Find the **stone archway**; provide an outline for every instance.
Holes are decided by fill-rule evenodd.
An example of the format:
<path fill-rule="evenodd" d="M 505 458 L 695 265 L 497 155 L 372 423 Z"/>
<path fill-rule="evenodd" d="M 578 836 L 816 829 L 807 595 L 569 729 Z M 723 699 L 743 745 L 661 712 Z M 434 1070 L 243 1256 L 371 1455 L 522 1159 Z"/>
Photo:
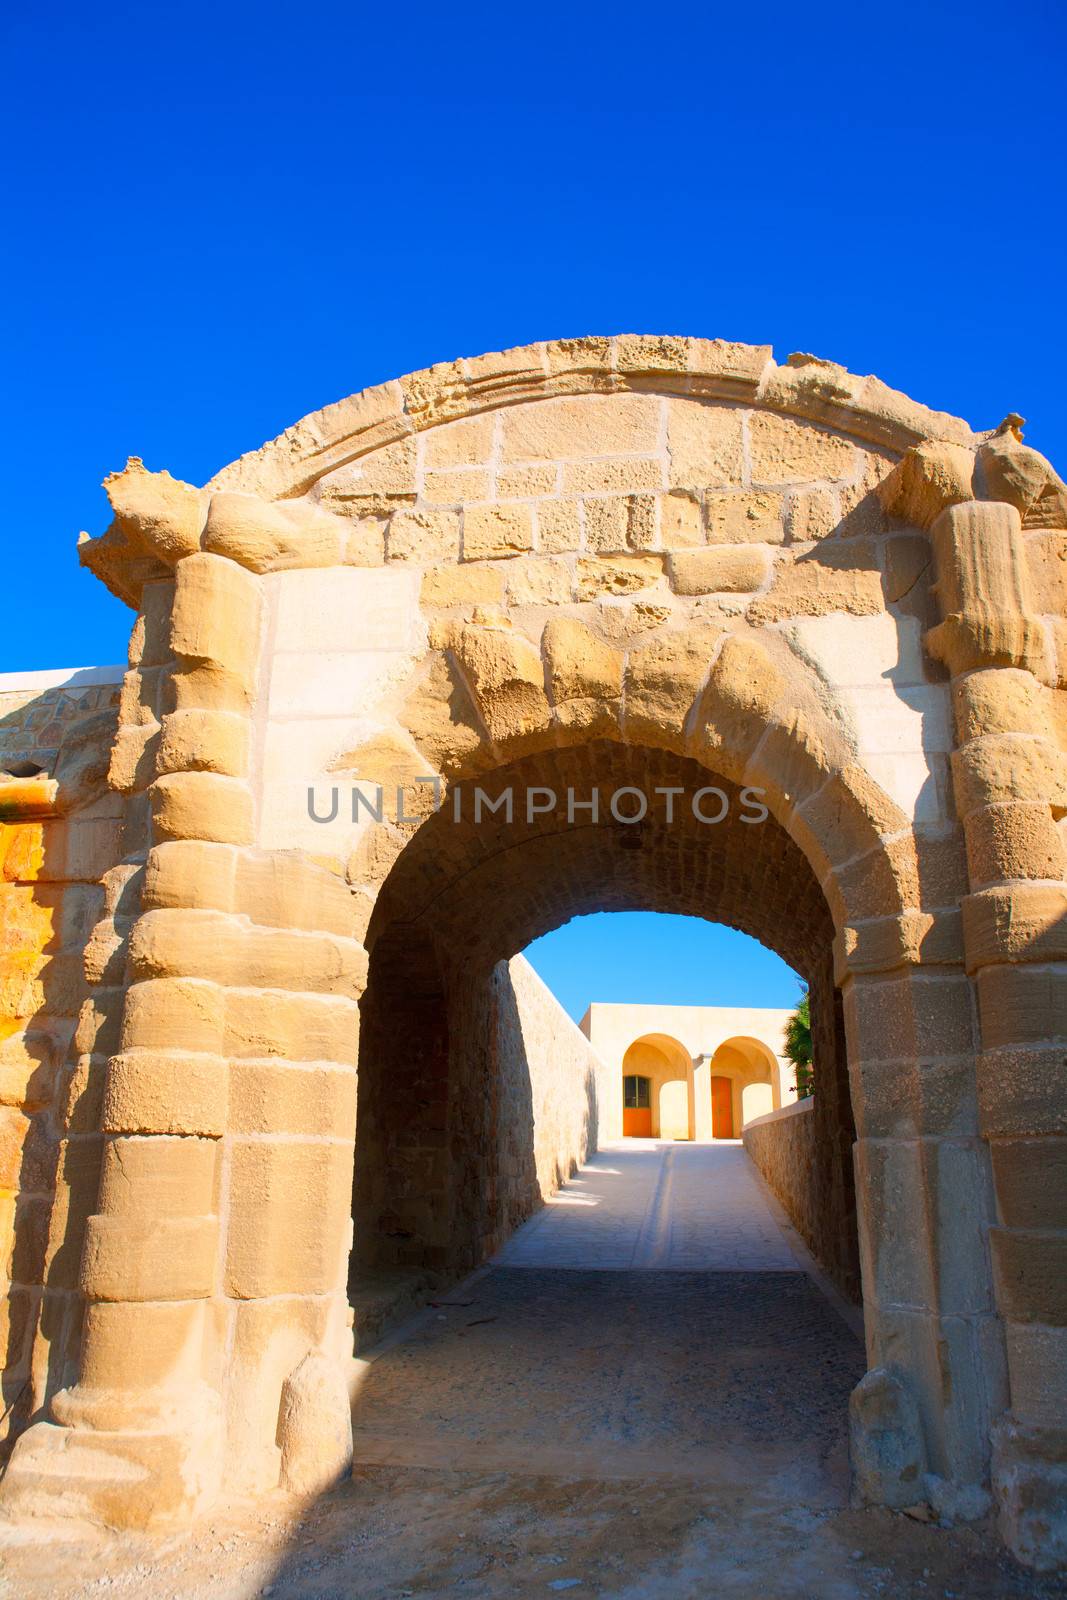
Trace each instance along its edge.
<path fill-rule="evenodd" d="M 810 356 L 776 367 L 766 347 L 627 336 L 558 342 L 442 366 L 338 403 L 196 489 L 134 463 L 107 482 L 116 520 L 82 557 L 138 614 L 109 775 L 127 823 L 92 946 L 94 983 L 112 996 L 106 1019 L 87 1002 L 72 1049 L 95 1093 L 103 1172 L 90 1216 L 64 1214 L 64 1250 L 79 1242 L 84 1323 L 64 1320 L 63 1389 L 42 1385 L 5 1480 L 11 1507 L 71 1508 L 120 1523 L 166 1520 L 209 1500 L 223 1470 L 255 1485 L 276 1481 L 279 1391 L 310 1349 L 343 1373 L 359 999 L 372 966 L 363 1051 L 378 1049 L 373 993 L 399 980 L 397 927 L 426 913 L 492 903 L 493 917 L 463 924 L 484 971 L 544 915 L 569 869 L 564 905 L 580 904 L 582 861 L 552 857 L 521 899 L 470 896 L 482 861 L 450 862 L 467 890 L 451 899 L 446 865 L 419 845 L 442 825 L 429 811 L 432 777 L 444 791 L 507 767 L 628 761 L 639 788 L 659 761 L 690 762 L 724 788 L 763 790 L 775 837 L 819 890 L 776 933 L 786 942 L 813 916 L 825 923 L 811 986 L 823 1056 L 838 1065 L 818 1096 L 845 1204 L 851 1140 L 841 1109 L 851 1096 L 869 1363 L 887 1372 L 855 1404 L 859 1454 L 890 1416 L 938 1504 L 977 1509 L 992 1475 L 1008 1536 L 1025 1555 L 1054 1514 L 1067 1403 L 1048 1386 L 1064 1341 L 1053 1264 L 1064 1238 L 1053 1185 L 1062 1141 L 1063 757 L 1063 485 L 1010 419 L 989 435 Z M 412 1024 L 441 1005 L 435 936 L 418 929 L 403 949 Z M 330 791 L 359 781 L 388 791 L 381 823 L 344 808 L 328 825 Z M 666 839 L 649 881 L 676 909 L 689 871 Z M 860 1486 L 874 1500 L 899 1492 L 870 1456 Z M 476 1205 L 461 1202 L 463 1250 L 485 1247 Z M 630 873 L 612 862 L 590 904 Z M 754 906 L 773 903 L 770 879 L 750 883 Z"/>

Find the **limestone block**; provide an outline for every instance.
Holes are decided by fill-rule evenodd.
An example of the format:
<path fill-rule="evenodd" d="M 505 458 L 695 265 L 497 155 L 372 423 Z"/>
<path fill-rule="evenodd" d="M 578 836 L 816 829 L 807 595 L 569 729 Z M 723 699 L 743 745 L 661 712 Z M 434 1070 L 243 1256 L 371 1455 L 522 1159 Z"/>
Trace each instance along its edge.
<path fill-rule="evenodd" d="M 752 481 L 757 484 L 765 484 L 850 479 L 856 470 L 856 449 L 847 439 L 786 416 L 757 412 L 750 419 L 749 428 Z"/>
<path fill-rule="evenodd" d="M 841 611 L 856 616 L 875 615 L 885 610 L 881 576 L 873 555 L 864 545 L 850 543 L 837 550 L 825 543 L 793 559 L 787 554 L 778 560 L 770 591 L 757 597 L 746 614 L 751 623 L 775 622 L 801 616 L 821 616 Z"/>
<path fill-rule="evenodd" d="M 623 653 L 600 640 L 579 620 L 561 617 L 551 619 L 546 625 L 542 638 L 542 646 L 547 668 L 549 684 L 554 701 L 589 698 L 607 700 L 616 698 L 622 693 Z"/>
<path fill-rule="evenodd" d="M 468 682 L 482 719 L 491 737 L 498 742 L 530 734 L 548 726 L 550 714 L 540 656 L 532 644 L 522 636 L 505 630 L 463 626 L 455 631 L 453 649 Z"/>
<path fill-rule="evenodd" d="M 123 472 L 108 475 L 103 484 L 115 514 L 115 527 L 136 546 L 150 550 L 171 566 L 199 548 L 203 517 L 201 492 L 165 472 L 154 473 L 146 470 L 138 457 L 130 457 Z"/>
<path fill-rule="evenodd" d="M 381 567 L 386 559 L 385 542 L 386 522 L 383 516 L 364 515 L 354 522 L 348 532 L 343 559 L 346 566 L 361 568 Z"/>
<path fill-rule="evenodd" d="M 356 996 L 366 985 L 367 954 L 356 941 L 325 933 L 262 928 L 244 919 L 209 910 L 175 909 L 148 911 L 138 919 L 129 938 L 129 969 L 135 981 L 161 977 L 200 977 L 224 984 Z"/>
<path fill-rule="evenodd" d="M 709 543 L 734 544 L 747 542 L 781 544 L 785 538 L 782 495 L 771 492 L 746 492 L 737 494 L 708 494 L 705 499 L 705 511 L 707 523 L 707 538 Z"/>
<path fill-rule="evenodd" d="M 659 403 L 653 396 L 634 394 L 609 395 L 586 395 L 541 401 L 508 408 L 500 413 L 501 460 L 507 462 L 574 459 L 617 454 L 653 455 L 658 445 Z"/>
<path fill-rule="evenodd" d="M 176 655 L 232 673 L 241 682 L 251 687 L 257 656 L 260 597 L 260 585 L 239 566 L 216 555 L 201 552 L 179 563 L 171 625 L 171 645 Z"/>
<path fill-rule="evenodd" d="M 248 769 L 251 726 L 245 717 L 223 710 L 188 709 L 169 713 L 163 721 L 157 759 L 158 771 L 162 773 L 196 770 L 213 772 L 236 777 L 246 776 Z"/>
<path fill-rule="evenodd" d="M 559 489 L 560 468 L 554 464 L 544 464 L 531 466 L 498 468 L 495 475 L 496 499 L 509 500 L 555 495 Z"/>
<path fill-rule="evenodd" d="M 1053 815 L 1062 815 L 1067 808 L 1067 755 L 1049 740 L 1027 735 L 990 733 L 971 740 L 962 749 L 953 752 L 952 763 L 958 812 L 965 818 L 972 811 L 989 803 L 1010 801 L 1042 802 L 1053 807 Z"/>
<path fill-rule="evenodd" d="M 565 464 L 562 469 L 562 485 L 565 493 L 594 493 L 633 494 L 658 491 L 662 487 L 663 469 L 661 462 L 654 458 L 632 458 L 626 457 Z"/>
<path fill-rule="evenodd" d="M 493 503 L 467 506 L 463 514 L 463 555 L 465 560 L 498 559 L 515 556 L 531 549 L 533 545 L 533 514 L 530 507 L 517 503 Z"/>
<path fill-rule="evenodd" d="M 353 1444 L 351 1406 L 346 1382 L 338 1365 L 320 1353 L 310 1352 L 286 1380 L 282 1389 L 278 1436 L 281 1453 L 281 1486 L 291 1493 L 310 1496 L 324 1493 L 349 1472 L 352 1462 Z"/>
<path fill-rule="evenodd" d="M 1067 1025 L 1067 962 L 1056 965 L 1000 965 L 983 967 L 978 975 L 978 991 L 983 1043 L 987 1050 L 1010 1045 L 1041 1044 L 1062 1039 Z"/>
<path fill-rule="evenodd" d="M 659 581 L 663 574 L 663 556 L 646 554 L 642 555 L 578 559 L 578 596 L 580 600 L 595 599 L 602 595 L 625 595 L 651 587 Z"/>
<path fill-rule="evenodd" d="M 181 771 L 160 776 L 152 785 L 153 821 L 156 835 L 160 840 L 195 839 L 243 845 L 253 842 L 254 833 L 252 795 L 248 785 L 240 779 L 205 771 Z"/>
<path fill-rule="evenodd" d="M 1009 1229 L 999 1227 L 989 1230 L 998 1307 L 1007 1320 L 1067 1328 L 1067 1231 Z"/>
<path fill-rule="evenodd" d="M 719 592 L 750 592 L 759 588 L 768 576 L 771 563 L 769 553 L 765 549 L 744 545 L 722 545 L 703 549 L 673 552 L 669 560 L 671 585 L 675 592 L 686 596 Z"/>
<path fill-rule="evenodd" d="M 964 744 L 979 736 L 997 733 L 1021 733 L 1049 737 L 1052 732 L 1050 714 L 1051 694 L 1031 673 L 1008 668 L 973 671 L 953 684 L 953 697 L 959 743 Z"/>
<path fill-rule="evenodd" d="M 558 557 L 531 557 L 514 563 L 508 570 L 508 597 L 513 604 L 552 605 L 562 604 L 571 600 L 574 582 L 570 567 L 566 561 Z"/>
<path fill-rule="evenodd" d="M 721 340 L 689 339 L 689 365 L 694 391 L 705 388 L 711 392 L 735 395 L 739 398 L 754 398 L 761 376 L 770 362 L 772 353 L 769 345 L 754 346 Z"/>
<path fill-rule="evenodd" d="M 965 899 L 962 904 L 968 970 L 973 971 L 986 964 L 1067 960 L 1067 884 L 1020 883 L 992 886 Z"/>
<path fill-rule="evenodd" d="M 288 993 L 248 988 L 225 990 L 225 1023 L 222 1052 L 234 1058 L 267 1058 L 276 1056 L 292 1060 L 316 1060 L 355 1066 L 358 1056 L 359 1011 L 356 1002 L 341 996 Z"/>
<path fill-rule="evenodd" d="M 582 527 L 580 506 L 577 500 L 557 500 L 536 506 L 537 546 L 541 552 L 554 553 L 577 551 L 581 545 Z"/>
<path fill-rule="evenodd" d="M 426 571 L 422 579 L 421 602 L 425 607 L 448 607 L 501 604 L 504 598 L 504 572 L 499 568 L 464 564 L 457 566 L 443 566 Z"/>
<path fill-rule="evenodd" d="M 227 1062 L 210 1054 L 178 1051 L 133 1050 L 110 1058 L 102 1107 L 102 1128 L 113 1133 L 190 1134 L 219 1137 L 227 1130 Z"/>
<path fill-rule="evenodd" d="M 625 724 L 628 732 L 649 735 L 655 743 L 681 741 L 693 703 L 706 680 L 713 657 L 723 637 L 722 630 L 711 624 L 696 624 L 681 632 L 662 636 L 651 643 L 631 652 L 627 667 L 624 692 Z"/>
<path fill-rule="evenodd" d="M 352 898 L 346 884 L 333 873 L 307 858 L 285 852 L 241 851 L 236 860 L 234 883 L 233 910 L 261 926 L 319 931 L 349 938 L 354 936 Z"/>
<path fill-rule="evenodd" d="M 217 1225 L 215 1216 L 126 1215 L 119 1218 L 100 1213 L 87 1219 L 79 1287 L 89 1299 L 107 1301 L 168 1301 L 206 1298 L 212 1291 L 217 1245 Z"/>
<path fill-rule="evenodd" d="M 1025 535 L 1024 544 L 1027 563 L 1028 583 L 1027 588 L 1035 611 L 1040 614 L 1054 614 L 1060 618 L 1067 617 L 1067 531 Z"/>
<path fill-rule="evenodd" d="M 273 1060 L 234 1060 L 229 1077 L 229 1131 L 235 1134 L 257 1134 L 279 1133 L 352 1140 L 355 1134 L 356 1096 L 356 1075 L 353 1069 L 316 1062 L 284 1062 Z"/>
<path fill-rule="evenodd" d="M 1012 1412 L 1022 1423 L 1040 1424 L 1052 1417 L 1062 1417 L 1067 1411 L 1067 1327 L 1049 1327 L 1031 1323 L 1010 1322 L 1004 1328 L 1011 1379 Z"/>
<path fill-rule="evenodd" d="M 929 529 L 947 507 L 973 499 L 974 453 L 962 445 L 939 439 L 924 441 L 912 447 L 877 488 L 878 497 L 889 514 L 922 529 Z"/>
<path fill-rule="evenodd" d="M 924 1476 L 926 1469 L 925 1447 L 918 1405 L 904 1375 L 887 1368 L 877 1367 L 868 1371 L 849 1397 L 849 1436 L 854 1500 L 861 1505 L 909 1506 L 925 1499 Z"/>
<path fill-rule="evenodd" d="M 654 542 L 656 534 L 655 497 L 646 495 L 585 500 L 584 505 L 586 547 L 590 550 L 605 553 L 618 553 L 633 549 L 646 549 Z"/>
<path fill-rule="evenodd" d="M 349 536 L 346 523 L 310 500 L 289 500 L 271 503 L 247 494 L 220 492 L 212 495 L 202 539 L 202 549 L 224 556 L 257 574 L 294 568 L 341 565 Z"/>
<path fill-rule="evenodd" d="M 743 472 L 743 413 L 729 407 L 691 400 L 673 399 L 667 402 L 667 446 L 669 461 L 668 483 L 671 488 L 699 489 L 709 486 L 720 487 L 741 484 Z"/>
<path fill-rule="evenodd" d="M 112 748 L 108 773 L 108 783 L 122 794 L 145 788 L 156 774 L 159 726 L 150 721 L 118 728 Z"/>
<path fill-rule="evenodd" d="M 390 520 L 387 541 L 387 551 L 389 560 L 431 562 L 457 558 L 460 546 L 460 517 L 457 511 L 429 510 L 406 510 L 396 512 Z"/>
<path fill-rule="evenodd" d="M 417 448 L 415 438 L 406 437 L 361 456 L 325 476 L 316 486 L 316 496 L 327 508 L 362 513 L 369 511 L 388 511 L 405 502 L 414 502 L 416 487 Z"/>
<path fill-rule="evenodd" d="M 230 1213 L 226 1244 L 226 1293 L 244 1299 L 276 1294 L 327 1294 L 343 1285 L 347 1270 L 353 1155 L 351 1141 L 235 1141 L 231 1153 Z"/>
<path fill-rule="evenodd" d="M 606 732 L 615 726 L 621 697 L 624 658 L 622 652 L 603 642 L 579 621 L 569 618 L 554 618 L 547 624 L 542 637 L 542 647 L 550 693 L 555 705 L 557 718 L 565 726 Z"/>
<path fill-rule="evenodd" d="M 1061 1091 L 1062 1070 L 1064 1051 L 1062 1041 L 1044 1041 L 1036 1044 L 1008 1044 L 984 1050 L 978 1059 L 976 1075 L 982 1133 L 988 1138 L 1067 1136 L 1067 1111 Z"/>
<path fill-rule="evenodd" d="M 623 334 L 613 340 L 616 371 L 646 373 L 653 371 L 685 372 L 688 365 L 688 342 L 684 337 L 653 335 Z"/>
<path fill-rule="evenodd" d="M 676 489 L 660 497 L 659 506 L 660 522 L 660 542 L 665 549 L 684 548 L 703 544 L 704 538 L 700 500 L 696 494 L 687 489 Z"/>
<path fill-rule="evenodd" d="M 120 1136 L 105 1141 L 98 1209 L 110 1219 L 201 1218 L 214 1209 L 218 1154 L 217 1140 L 211 1137 L 160 1136 L 156 1137 Z"/>
<path fill-rule="evenodd" d="M 1058 1138 L 1019 1138 L 994 1138 L 990 1144 L 999 1216 L 1006 1228 L 1028 1230 L 1067 1230 L 1067 1140 Z"/>
<path fill-rule="evenodd" d="M 731 635 L 726 638 L 712 667 L 698 707 L 696 721 L 698 742 L 716 753 L 737 755 L 742 763 L 763 736 L 771 713 L 788 686 L 761 643 L 744 635 Z"/>
<path fill-rule="evenodd" d="M 97 1301 L 86 1306 L 80 1385 L 89 1390 L 109 1390 L 139 1398 L 143 1391 L 194 1383 L 199 1379 L 203 1337 L 203 1303 L 166 1301 L 157 1304 Z"/>
<path fill-rule="evenodd" d="M 233 846 L 197 840 L 176 840 L 155 846 L 149 853 L 145 865 L 142 903 L 145 910 L 173 907 L 201 908 L 228 911 L 233 909 L 237 853 Z"/>
<path fill-rule="evenodd" d="M 1064 529 L 1067 525 L 1067 487 L 1044 456 L 1023 443 L 1020 428 L 1021 419 L 1010 417 L 979 448 L 977 454 L 977 470 L 985 496 L 991 500 L 1007 502 L 1019 511 L 1024 527 Z"/>
<path fill-rule="evenodd" d="M 974 1049 L 970 983 L 964 975 L 933 975 L 919 971 L 900 975 L 851 977 L 842 992 L 851 1061 L 899 1061 L 964 1055 Z"/>
<path fill-rule="evenodd" d="M 824 538 L 833 533 L 838 522 L 838 514 L 832 493 L 823 489 L 807 489 L 793 492 L 789 497 L 787 510 L 786 523 L 790 543 L 805 543 Z"/>
<path fill-rule="evenodd" d="M 134 1048 L 169 1050 L 174 1049 L 212 1053 L 219 1048 L 225 1016 L 225 992 L 214 983 L 184 977 L 152 980 L 131 985 L 127 992 L 122 1018 L 120 1048 L 124 1051 Z"/>
<path fill-rule="evenodd" d="M 450 774 L 470 763 L 475 763 L 486 742 L 471 696 L 454 663 L 442 653 L 435 653 L 430 660 L 425 675 L 407 699 L 401 713 L 401 719 L 420 749 L 427 757 L 430 769 Z"/>
<path fill-rule="evenodd" d="M 492 448 L 494 417 L 490 412 L 437 426 L 426 431 L 421 438 L 424 467 L 432 469 L 478 465 L 489 460 Z"/>
<path fill-rule="evenodd" d="M 1042 1422 L 1027 1426 L 1006 1415 L 995 1425 L 993 1433 L 992 1484 L 998 1510 L 998 1528 L 1004 1541 L 1018 1561 L 1040 1572 L 1052 1571 L 1067 1566 L 1067 1468 L 1061 1431 L 1054 1433 Z"/>
<path fill-rule="evenodd" d="M 976 887 L 1016 879 L 1061 879 L 1067 876 L 1067 859 L 1062 838 L 1046 801 L 1006 805 L 998 802 L 968 812 L 965 822 L 968 859 L 972 884 Z"/>
<path fill-rule="evenodd" d="M 944 510 L 930 527 L 937 575 L 937 596 L 944 620 L 927 635 L 927 650 L 956 674 L 979 667 L 1016 666 L 1032 670 L 1044 669 L 1046 644 L 1043 627 L 1032 615 L 1018 511 L 1005 504 L 967 501 Z"/>

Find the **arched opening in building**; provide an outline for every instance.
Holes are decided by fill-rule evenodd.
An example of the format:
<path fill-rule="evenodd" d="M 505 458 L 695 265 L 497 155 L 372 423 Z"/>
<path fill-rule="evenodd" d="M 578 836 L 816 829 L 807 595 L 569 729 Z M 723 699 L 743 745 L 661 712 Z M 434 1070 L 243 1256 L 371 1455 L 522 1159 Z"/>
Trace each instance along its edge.
<path fill-rule="evenodd" d="M 627 1048 L 622 1061 L 623 1085 L 623 1135 L 690 1140 L 694 1135 L 692 1058 L 681 1042 L 664 1034 L 650 1033 L 637 1039 Z M 637 1096 L 644 1095 L 648 1110 L 644 1116 L 627 1113 L 628 1083 L 632 1083 Z"/>
<path fill-rule="evenodd" d="M 596 911 L 652 910 L 706 918 L 746 932 L 777 952 L 808 984 L 820 1063 L 818 1159 L 824 1166 L 826 1269 L 854 1294 L 858 1277 L 851 1155 L 854 1136 L 839 994 L 834 988 L 831 913 L 807 858 L 774 818 L 746 825 L 737 787 L 716 777 L 728 802 L 714 827 L 677 803 L 670 819 L 652 805 L 639 823 L 619 822 L 610 812 L 606 797 L 622 788 L 692 794 L 710 782 L 706 767 L 672 752 L 596 740 L 584 746 L 530 754 L 479 778 L 481 789 L 496 800 L 507 789 L 516 797 L 512 810 L 445 806 L 408 833 L 390 829 L 384 849 L 394 858 L 379 891 L 367 936 L 371 969 L 362 1009 L 354 1205 L 353 1281 L 357 1290 L 378 1273 L 399 1272 L 453 1279 L 485 1261 L 540 1204 L 547 1187 L 563 1179 L 547 1124 L 562 1112 L 537 1104 L 527 1051 L 548 1046 L 526 1038 L 508 962 L 532 940 L 574 917 Z M 570 1088 L 567 1116 L 581 1120 L 595 1144 L 600 1109 L 594 1076 Z M 671 1089 L 665 1102 L 670 1126 L 692 1128 L 692 1096 L 684 1118 L 679 1090 Z M 587 797 L 593 787 L 605 797 L 597 820 L 567 803 L 568 794 Z M 553 793 L 558 802 L 529 816 L 521 798 L 534 788 Z M 621 1110 L 624 1077 L 655 1079 L 645 1062 L 613 1079 Z M 664 1102 L 649 1087 L 650 1110 L 663 1122 Z M 641 1044 L 665 1053 L 662 1039 Z"/>
<path fill-rule="evenodd" d="M 781 1107 L 783 1103 L 795 1098 L 795 1076 L 787 1062 L 776 1056 L 764 1041 L 752 1037 L 739 1036 L 726 1039 L 717 1047 L 710 1059 L 713 1132 L 715 1138 L 734 1138 L 740 1136 L 746 1124 Z"/>

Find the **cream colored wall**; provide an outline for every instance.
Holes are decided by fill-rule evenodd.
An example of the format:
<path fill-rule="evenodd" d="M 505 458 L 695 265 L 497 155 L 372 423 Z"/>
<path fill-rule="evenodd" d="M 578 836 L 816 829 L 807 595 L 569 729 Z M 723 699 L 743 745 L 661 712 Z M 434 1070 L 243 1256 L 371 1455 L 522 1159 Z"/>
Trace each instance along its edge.
<path fill-rule="evenodd" d="M 711 1138 L 710 1076 L 721 1067 L 725 1075 L 739 1079 L 752 1076 L 752 1064 L 738 1051 L 725 1052 L 714 1067 L 709 1060 L 728 1039 L 751 1038 L 765 1045 L 777 1062 L 776 1083 L 769 1083 L 773 1104 L 789 1104 L 796 1100 L 795 1074 L 784 1053 L 784 1032 L 791 1010 L 768 1008 L 663 1006 L 593 1002 L 579 1024 L 604 1064 L 598 1092 L 601 1140 L 622 1137 L 622 1090 L 623 1060 L 634 1041 L 655 1033 L 675 1040 L 694 1063 L 692 1109 L 694 1136 L 697 1140 Z M 760 1115 L 774 1106 L 745 1106 L 740 1080 L 734 1090 L 734 1125 L 739 1134 L 745 1116 Z"/>

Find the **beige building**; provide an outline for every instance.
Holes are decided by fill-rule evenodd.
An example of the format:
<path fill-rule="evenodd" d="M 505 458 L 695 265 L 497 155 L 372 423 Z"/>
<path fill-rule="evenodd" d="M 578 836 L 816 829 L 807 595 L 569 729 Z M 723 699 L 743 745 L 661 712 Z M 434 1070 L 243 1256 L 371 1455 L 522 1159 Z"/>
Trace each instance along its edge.
<path fill-rule="evenodd" d="M 804 1127 L 806 1186 L 789 1188 L 794 1218 L 831 1277 L 863 1302 L 869 1371 L 851 1397 L 853 1468 L 859 1498 L 971 1516 L 995 1506 L 1005 1538 L 1026 1561 L 1067 1560 L 1067 1212 L 1063 1200 L 1067 991 L 1067 487 L 1010 415 L 982 431 L 832 362 L 719 340 L 625 335 L 559 340 L 438 365 L 329 405 L 195 487 L 133 459 L 106 480 L 114 522 L 80 547 L 82 562 L 132 610 L 123 684 L 57 685 L 8 708 L 0 809 L 4 941 L 0 957 L 0 1202 L 7 1515 L 82 1515 L 117 1526 L 172 1524 L 211 1505 L 222 1485 L 251 1494 L 341 1468 L 354 1328 L 368 1279 L 396 1272 L 454 1279 L 486 1258 L 590 1144 L 596 1104 L 576 1093 L 546 1125 L 545 1055 L 528 1046 L 510 959 L 547 930 L 589 910 L 654 909 L 726 922 L 771 947 L 808 983 L 819 1088 L 810 1110 L 748 1125 L 767 1161 Z M 667 1095 L 667 1127 L 685 1121 L 677 1088 Z"/>
<path fill-rule="evenodd" d="M 628 1136 L 697 1140 L 739 1138 L 746 1123 L 796 1101 L 795 1072 L 784 1053 L 784 1031 L 791 1011 L 777 1009 L 592 1003 L 579 1023 L 602 1064 L 597 1073 L 598 1125 L 602 1140 Z"/>

